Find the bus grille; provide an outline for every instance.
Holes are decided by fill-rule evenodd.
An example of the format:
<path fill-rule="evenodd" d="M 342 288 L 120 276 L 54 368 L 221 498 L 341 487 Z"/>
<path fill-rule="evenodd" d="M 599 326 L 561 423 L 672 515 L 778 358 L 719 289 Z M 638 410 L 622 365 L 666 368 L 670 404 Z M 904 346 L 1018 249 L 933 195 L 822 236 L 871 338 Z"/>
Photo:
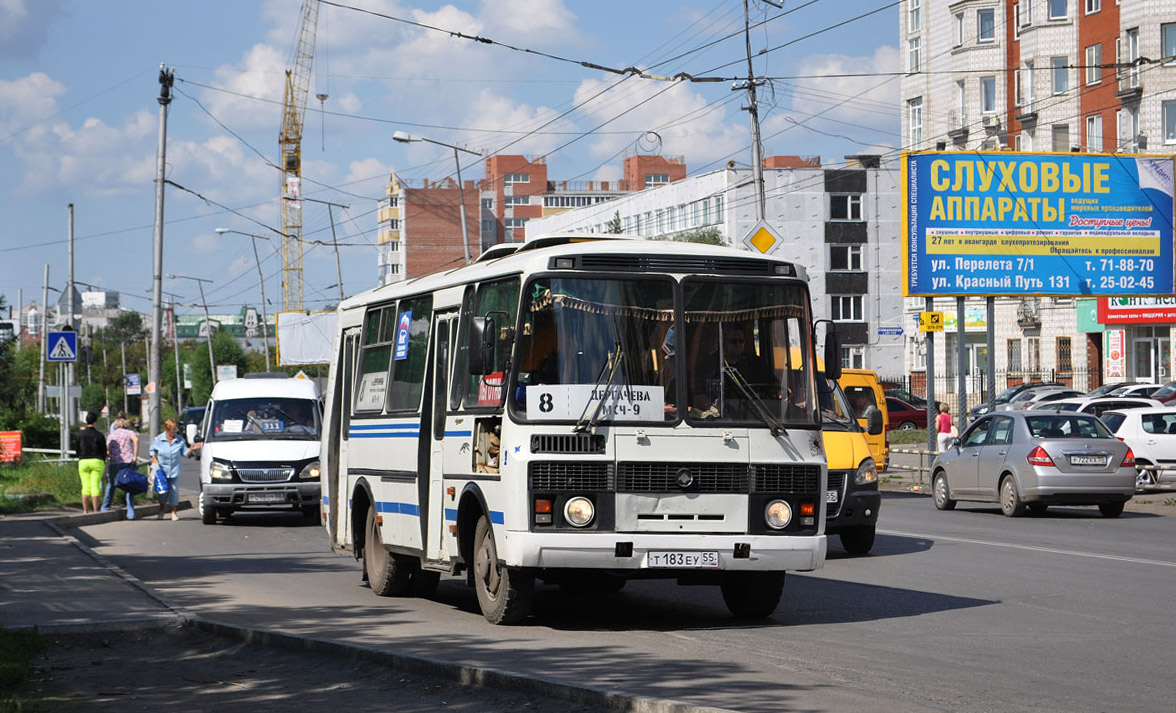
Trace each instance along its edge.
<path fill-rule="evenodd" d="M 533 462 L 529 464 L 529 472 L 530 490 L 537 491 L 612 491 L 614 486 L 612 463 L 587 463 L 567 461 L 565 462 Z"/>
<path fill-rule="evenodd" d="M 294 476 L 294 468 L 290 467 L 278 467 L 276 468 L 237 468 L 236 471 L 242 482 L 251 483 L 276 482 L 283 482 L 288 480 Z"/>
<path fill-rule="evenodd" d="M 600 435 L 580 434 L 541 434 L 531 436 L 531 452 L 549 454 L 587 454 L 604 453 L 606 449 L 604 437 Z"/>
<path fill-rule="evenodd" d="M 790 464 L 760 464 L 752 466 L 755 472 L 755 491 L 760 492 L 774 492 L 815 494 L 819 488 L 820 467 L 812 465 Z"/>
<path fill-rule="evenodd" d="M 655 493 L 699 492 L 716 493 L 747 493 L 749 481 L 748 468 L 745 464 L 727 463 L 705 463 L 625 462 L 618 465 L 617 492 L 638 493 L 650 492 Z M 683 487 L 678 480 L 681 473 L 689 473 L 689 485 Z"/>
<path fill-rule="evenodd" d="M 579 269 L 601 272 L 663 272 L 701 274 L 716 274 L 754 276 L 774 276 L 777 263 L 756 259 L 648 255 L 585 255 L 580 257 Z"/>
<path fill-rule="evenodd" d="M 827 478 L 827 491 L 834 491 L 838 493 L 838 499 L 836 503 L 827 503 L 826 519 L 831 519 L 839 515 L 845 496 L 845 486 L 847 475 L 847 471 L 839 471 L 829 470 Z"/>

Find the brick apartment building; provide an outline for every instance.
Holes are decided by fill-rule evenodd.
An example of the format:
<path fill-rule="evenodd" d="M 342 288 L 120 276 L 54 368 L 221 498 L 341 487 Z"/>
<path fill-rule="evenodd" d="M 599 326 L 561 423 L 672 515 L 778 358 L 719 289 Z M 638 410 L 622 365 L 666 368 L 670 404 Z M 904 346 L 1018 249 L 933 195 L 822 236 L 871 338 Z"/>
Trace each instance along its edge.
<path fill-rule="evenodd" d="M 630 193 L 685 179 L 687 167 L 681 158 L 646 155 L 631 155 L 623 161 L 623 179 L 616 181 L 550 181 L 545 158 L 516 155 L 495 155 L 485 160 L 485 180 L 465 182 L 464 195 L 470 256 L 476 258 L 484 249 L 502 242 L 522 241 L 527 220 L 604 202 Z M 460 266 L 466 256 L 461 244 L 460 191 L 452 178 L 439 182 L 422 181 L 418 186 L 410 186 L 393 172 L 378 212 L 378 259 L 379 285 Z"/>

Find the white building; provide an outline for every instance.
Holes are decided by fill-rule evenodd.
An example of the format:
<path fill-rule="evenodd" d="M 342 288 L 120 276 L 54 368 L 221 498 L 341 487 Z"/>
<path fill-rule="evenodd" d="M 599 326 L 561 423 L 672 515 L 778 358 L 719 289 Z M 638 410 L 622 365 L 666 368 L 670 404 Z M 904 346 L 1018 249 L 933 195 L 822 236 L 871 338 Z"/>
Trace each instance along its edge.
<path fill-rule="evenodd" d="M 765 253 L 803 265 L 809 273 L 815 317 L 835 320 L 843 345 L 843 362 L 846 366 L 872 368 L 884 375 L 904 373 L 904 345 L 903 302 L 900 293 L 898 170 L 880 167 L 876 156 L 849 157 L 845 168 L 830 169 L 811 164 L 797 168 L 769 168 L 782 163 L 807 164 L 778 157 L 765 159 L 766 220 L 783 239 L 774 245 L 761 245 Z M 655 238 L 714 228 L 727 244 L 754 251 L 744 240 L 756 224 L 756 193 L 751 169 L 723 169 L 647 190 L 604 203 L 531 220 L 526 224 L 527 238 L 565 230 L 607 233 L 609 223 L 619 216 L 623 233 Z"/>

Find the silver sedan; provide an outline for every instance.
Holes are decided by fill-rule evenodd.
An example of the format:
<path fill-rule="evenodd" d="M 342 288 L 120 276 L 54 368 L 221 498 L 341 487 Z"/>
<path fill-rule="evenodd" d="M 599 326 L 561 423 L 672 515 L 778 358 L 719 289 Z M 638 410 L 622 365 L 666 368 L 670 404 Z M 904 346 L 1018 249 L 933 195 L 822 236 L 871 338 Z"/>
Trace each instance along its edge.
<path fill-rule="evenodd" d="M 1097 505 L 1104 517 L 1118 517 L 1135 490 L 1135 461 L 1131 449 L 1116 438 L 1096 417 L 1086 414 L 1034 411 L 990 413 L 974 423 L 932 463 L 933 496 L 936 507 L 941 510 L 952 510 L 957 500 L 999 502 L 1004 515 L 1011 517 L 1022 515 L 1026 509 L 1035 514 L 1043 512 L 1051 505 Z"/>

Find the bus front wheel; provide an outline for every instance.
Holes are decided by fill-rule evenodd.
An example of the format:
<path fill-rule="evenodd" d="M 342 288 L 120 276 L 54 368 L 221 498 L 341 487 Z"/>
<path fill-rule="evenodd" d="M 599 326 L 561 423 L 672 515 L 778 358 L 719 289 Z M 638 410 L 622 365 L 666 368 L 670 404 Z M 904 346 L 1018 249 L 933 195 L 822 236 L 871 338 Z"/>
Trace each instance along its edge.
<path fill-rule="evenodd" d="M 485 619 L 494 624 L 513 624 L 521 622 L 530 612 L 534 588 L 534 576 L 526 573 L 519 569 L 506 567 L 499 563 L 489 520 L 483 515 L 476 527 L 474 542 L 473 580 L 479 605 Z"/>
<path fill-rule="evenodd" d="M 730 612 L 737 618 L 763 618 L 771 615 L 778 607 L 783 591 L 785 579 L 785 572 L 727 572 L 721 583 L 722 596 Z"/>
<path fill-rule="evenodd" d="M 392 554 L 383 545 L 376 519 L 375 508 L 370 508 L 367 514 L 365 531 L 366 535 L 363 551 L 363 562 L 369 584 L 373 592 L 380 596 L 403 596 L 408 592 L 410 580 L 411 569 L 406 563 Z"/>

